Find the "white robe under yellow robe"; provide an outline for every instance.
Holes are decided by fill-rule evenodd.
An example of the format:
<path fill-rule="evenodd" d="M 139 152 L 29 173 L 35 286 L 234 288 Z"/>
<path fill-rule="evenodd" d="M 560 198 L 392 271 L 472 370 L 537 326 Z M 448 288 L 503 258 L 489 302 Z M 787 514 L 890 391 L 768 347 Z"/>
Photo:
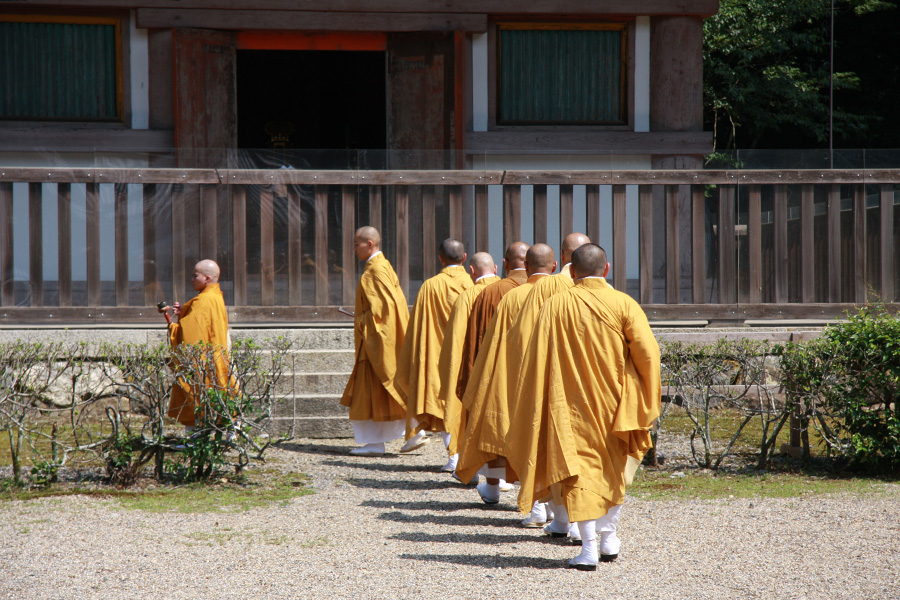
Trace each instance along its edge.
<path fill-rule="evenodd" d="M 456 393 L 458 379 L 462 356 L 462 350 L 467 330 L 471 310 L 477 296 L 488 286 L 500 280 L 497 275 L 487 275 L 478 279 L 473 286 L 461 293 L 452 308 L 445 330 L 443 344 L 440 351 L 438 368 L 440 379 L 439 403 L 443 406 L 444 411 L 443 422 L 445 431 L 450 434 L 448 452 L 452 455 L 458 452 L 459 437 L 465 427 L 466 421 L 460 398 Z"/>
<path fill-rule="evenodd" d="M 601 278 L 585 278 L 569 290 L 550 297 L 541 310 L 522 363 L 505 449 L 506 459 L 521 481 L 518 508 L 527 513 L 535 499 L 548 496 L 551 485 L 559 483 L 571 522 L 596 519 L 624 501 L 627 457 L 639 460 L 651 446 L 650 429 L 660 412 L 660 351 L 643 310 L 631 297 L 610 288 Z"/>
<path fill-rule="evenodd" d="M 473 285 L 472 278 L 462 265 L 451 265 L 443 268 L 439 274 L 425 281 L 419 291 L 413 308 L 399 360 L 396 381 L 407 397 L 406 438 L 421 430 L 437 432 L 444 431 L 443 418 L 445 409 L 439 399 L 440 385 L 439 360 L 447 323 L 453 306 L 460 294 Z"/>
<path fill-rule="evenodd" d="M 354 318 L 355 364 L 342 396 L 340 403 L 349 407 L 349 417 L 351 421 L 367 421 L 380 423 L 406 420 L 406 398 L 395 382 L 398 360 L 409 318 L 409 310 L 398 279 L 390 263 L 380 252 L 368 260 L 357 287 Z"/>
<path fill-rule="evenodd" d="M 515 322 L 523 302 L 536 282 L 548 278 L 548 274 L 534 274 L 524 283 L 503 296 L 482 340 L 462 402 L 468 414 L 465 432 L 460 437 L 459 458 L 455 473 L 463 481 L 469 481 L 484 464 L 502 455 L 508 426 L 508 393 L 509 387 L 506 345 L 508 331 Z"/>

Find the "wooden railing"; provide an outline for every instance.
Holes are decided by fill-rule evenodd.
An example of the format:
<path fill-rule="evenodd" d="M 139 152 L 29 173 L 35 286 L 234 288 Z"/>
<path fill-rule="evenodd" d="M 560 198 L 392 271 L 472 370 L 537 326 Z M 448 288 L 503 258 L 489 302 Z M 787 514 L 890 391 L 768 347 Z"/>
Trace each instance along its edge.
<path fill-rule="evenodd" d="M 434 248 L 445 236 L 464 239 L 470 251 L 491 249 L 499 265 L 501 249 L 514 240 L 558 242 L 568 232 L 581 229 L 611 253 L 611 283 L 639 300 L 652 320 L 741 321 L 756 319 L 818 319 L 838 317 L 848 308 L 876 298 L 891 303 L 897 299 L 899 219 L 894 209 L 900 170 L 758 171 L 349 171 L 0 168 L 0 324 L 156 322 L 155 303 L 185 299 L 194 294 L 188 284 L 193 263 L 202 258 L 216 258 L 222 267 L 222 285 L 233 323 L 347 321 L 337 307 L 352 305 L 359 271 L 352 244 L 355 228 L 370 223 L 383 229 L 386 254 L 394 264 L 411 304 L 421 282 L 439 271 Z M 502 224 L 493 216 L 492 205 L 502 206 Z"/>

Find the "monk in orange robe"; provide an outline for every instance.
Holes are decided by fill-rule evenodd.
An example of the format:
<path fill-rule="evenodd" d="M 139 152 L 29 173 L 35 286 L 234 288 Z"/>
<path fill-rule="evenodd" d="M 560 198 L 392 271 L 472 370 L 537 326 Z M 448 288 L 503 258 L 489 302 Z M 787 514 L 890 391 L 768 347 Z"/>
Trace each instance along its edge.
<path fill-rule="evenodd" d="M 212 356 L 214 361 L 215 381 L 207 381 L 202 384 L 218 390 L 226 390 L 233 385 L 228 356 L 229 339 L 227 314 L 222 293 L 218 282 L 220 274 L 219 266 L 213 260 L 202 260 L 195 265 L 191 280 L 192 286 L 199 294 L 182 305 L 176 302 L 170 309 L 160 311 L 173 310 L 176 319 L 168 328 L 170 346 L 177 352 L 182 344 L 205 346 L 200 352 L 206 356 Z M 203 392 L 199 389 L 202 382 L 191 380 L 199 378 L 186 374 L 184 370 L 176 367 L 176 382 L 172 389 L 168 412 L 168 416 L 177 419 L 189 432 L 196 426 L 196 414 L 199 404 L 197 396 Z"/>
<path fill-rule="evenodd" d="M 598 562 L 615 560 L 620 549 L 617 525 L 630 475 L 651 445 L 650 430 L 660 411 L 660 350 L 642 308 L 631 298 L 602 282 L 609 268 L 603 249 L 590 243 L 573 252 L 571 270 L 576 283 L 570 290 L 551 296 L 543 306 L 529 342 L 520 371 L 505 449 L 507 460 L 520 478 L 519 508 L 529 510 L 535 499 L 548 495 L 550 487 L 558 483 L 569 517 L 577 526 L 582 542 L 582 551 L 568 566 L 582 570 L 596 570 Z"/>
<path fill-rule="evenodd" d="M 457 396 L 462 397 L 464 393 L 480 345 L 488 325 L 500 301 L 505 294 L 522 284 L 528 279 L 525 270 L 525 256 L 529 246 L 523 242 L 513 242 L 507 249 L 504 256 L 504 266 L 507 276 L 499 281 L 491 285 L 477 297 L 470 312 L 469 321 L 463 345 L 461 363 L 457 383 Z"/>
<path fill-rule="evenodd" d="M 384 454 L 386 442 L 403 437 L 405 431 L 406 411 L 406 396 L 396 383 L 396 377 L 399 354 L 402 347 L 409 318 L 409 309 L 398 279 L 390 263 L 381 251 L 381 234 L 373 227 L 367 226 L 357 230 L 354 240 L 354 249 L 359 260 L 367 262 L 357 287 L 354 318 L 354 333 L 356 361 L 340 402 L 349 408 L 349 414 L 356 441 L 363 445 L 349 451 L 356 456 L 380 456 Z"/>
<path fill-rule="evenodd" d="M 453 305 L 461 293 L 473 285 L 472 279 L 464 265 L 466 255 L 463 243 L 449 237 L 440 244 L 438 256 L 443 268 L 437 275 L 425 281 L 419 291 L 412 312 L 398 363 L 397 383 L 407 396 L 406 435 L 407 441 L 399 452 L 409 452 L 420 447 L 428 441 L 425 431 L 444 432 L 444 408 L 438 397 L 440 389 L 439 360 L 445 329 Z"/>
<path fill-rule="evenodd" d="M 475 300 L 482 291 L 499 280 L 497 269 L 492 257 L 487 252 L 478 252 L 472 258 L 468 267 L 475 285 L 460 294 L 453 306 L 444 333 L 444 340 L 439 357 L 440 392 L 438 398 L 444 410 L 443 420 L 445 432 L 444 441 L 450 456 L 448 461 L 441 469 L 447 472 L 454 472 L 458 461 L 458 444 L 460 435 L 465 429 L 465 419 L 461 401 L 456 392 L 456 387 L 460 366 L 461 353 L 471 310 Z"/>
<path fill-rule="evenodd" d="M 480 483 L 476 488 L 483 501 L 488 504 L 497 504 L 500 496 L 500 480 L 506 477 L 505 462 L 503 453 L 508 425 L 508 402 L 507 391 L 511 381 L 508 377 L 506 344 L 508 331 L 515 322 L 522 304 L 534 285 L 554 272 L 557 265 L 552 248 L 545 244 L 539 243 L 529 247 L 525 261 L 528 278 L 526 282 L 506 294 L 500 302 L 483 338 L 462 402 L 469 415 L 465 432 L 461 437 L 459 463 L 456 470 L 457 477 L 463 481 L 467 481 L 484 467 L 485 482 Z"/>

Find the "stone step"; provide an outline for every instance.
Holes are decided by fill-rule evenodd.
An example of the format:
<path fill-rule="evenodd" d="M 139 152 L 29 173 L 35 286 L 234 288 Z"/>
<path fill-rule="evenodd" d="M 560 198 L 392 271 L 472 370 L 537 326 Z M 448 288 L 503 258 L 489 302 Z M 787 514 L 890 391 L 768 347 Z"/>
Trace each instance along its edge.
<path fill-rule="evenodd" d="M 336 438 L 346 438 L 354 436 L 350 421 L 345 417 L 303 417 L 301 418 L 273 418 L 265 424 L 270 434 L 274 438 L 284 436 L 327 439 Z"/>
<path fill-rule="evenodd" d="M 282 397 L 272 408 L 272 418 L 291 418 L 296 417 L 300 418 L 315 417 L 338 417 L 347 418 L 348 408 L 339 404 L 341 395 L 323 394 L 300 394 L 293 396 Z"/>
<path fill-rule="evenodd" d="M 304 350 L 292 351 L 287 357 L 289 369 L 293 369 L 294 373 L 347 373 L 351 373 L 355 360 L 355 351 L 351 350 Z"/>
<path fill-rule="evenodd" d="M 273 408 L 272 417 L 265 424 L 272 436 L 292 435 L 296 437 L 329 438 L 352 436 L 352 428 L 348 416 L 348 408 L 339 404 L 341 395 L 326 395 L 305 394 L 281 399 Z"/>
<path fill-rule="evenodd" d="M 343 392 L 351 373 L 296 373 L 292 376 L 288 371 L 279 381 L 274 391 L 278 395 L 298 394 L 303 395 L 335 395 L 340 396 Z"/>

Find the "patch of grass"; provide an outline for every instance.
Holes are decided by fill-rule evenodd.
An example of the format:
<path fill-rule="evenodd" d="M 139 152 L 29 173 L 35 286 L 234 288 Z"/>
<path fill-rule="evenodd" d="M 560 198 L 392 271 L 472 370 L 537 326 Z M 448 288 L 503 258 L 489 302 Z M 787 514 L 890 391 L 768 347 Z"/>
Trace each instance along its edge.
<path fill-rule="evenodd" d="M 315 547 L 326 546 L 331 545 L 332 542 L 327 538 L 323 537 L 319 537 L 308 540 L 305 540 L 299 543 L 299 546 L 303 548 L 310 548 Z"/>
<path fill-rule="evenodd" d="M 708 499 L 737 498 L 779 498 L 846 493 L 860 495 L 886 494 L 900 499 L 900 484 L 873 478 L 851 477 L 845 478 L 815 474 L 784 472 L 750 472 L 730 473 L 722 471 L 718 473 L 706 470 L 686 470 L 674 473 L 668 470 L 641 469 L 628 489 L 629 495 L 648 500 Z"/>

